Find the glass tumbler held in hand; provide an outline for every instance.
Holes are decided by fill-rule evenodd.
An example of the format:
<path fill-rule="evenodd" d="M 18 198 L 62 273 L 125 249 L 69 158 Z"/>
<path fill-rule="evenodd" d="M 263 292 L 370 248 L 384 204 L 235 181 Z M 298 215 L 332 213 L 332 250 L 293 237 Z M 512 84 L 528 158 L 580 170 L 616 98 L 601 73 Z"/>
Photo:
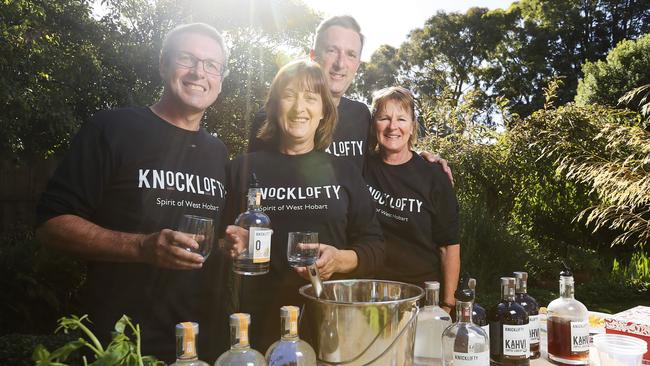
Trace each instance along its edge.
<path fill-rule="evenodd" d="M 314 264 L 317 260 L 319 255 L 319 251 L 318 232 L 289 232 L 288 236 L 287 253 L 287 257 L 290 267 L 307 267 Z"/>
<path fill-rule="evenodd" d="M 195 249 L 193 248 L 186 248 L 186 250 L 199 254 L 205 258 L 207 258 L 211 251 L 213 242 L 214 234 L 213 220 L 212 219 L 194 215 L 184 215 L 179 226 L 178 231 L 188 235 L 198 243 L 199 247 Z"/>

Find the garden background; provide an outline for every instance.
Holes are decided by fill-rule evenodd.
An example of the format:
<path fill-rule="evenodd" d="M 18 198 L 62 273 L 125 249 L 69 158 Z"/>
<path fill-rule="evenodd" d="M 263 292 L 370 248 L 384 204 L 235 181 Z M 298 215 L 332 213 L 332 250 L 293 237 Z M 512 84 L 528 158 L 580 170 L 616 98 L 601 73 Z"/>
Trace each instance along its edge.
<path fill-rule="evenodd" d="M 350 96 L 369 103 L 372 91 L 396 83 L 410 88 L 418 95 L 418 111 L 423 137 L 418 147 L 439 153 L 450 162 L 461 207 L 462 268 L 478 279 L 477 300 L 487 307 L 499 298 L 498 278 L 517 270 L 529 271 L 529 290 L 543 306 L 558 295 L 557 278 L 562 260 L 575 270 L 576 297 L 594 311 L 616 312 L 640 304 L 650 305 L 649 231 L 650 226 L 650 2 L 641 0 L 521 0 L 504 9 L 470 8 L 466 13 L 433 13 L 422 28 L 414 29 L 400 47 L 382 46 L 361 67 Z M 78 127 L 99 109 L 152 104 L 162 91 L 157 65 L 159 48 L 165 33 L 179 23 L 198 21 L 209 23 L 224 33 L 232 49 L 228 75 L 218 100 L 206 113 L 203 124 L 225 142 L 232 156 L 244 151 L 252 115 L 261 107 L 273 76 L 286 61 L 306 55 L 321 15 L 297 0 L 102 0 L 104 15 L 92 15 L 92 0 L 0 0 L 0 267 L 0 364 L 24 365 L 37 342 L 59 342 L 50 336 L 59 316 L 76 312 L 76 293 L 84 278 L 84 263 L 40 246 L 33 238 L 34 207 L 38 196 Z"/>

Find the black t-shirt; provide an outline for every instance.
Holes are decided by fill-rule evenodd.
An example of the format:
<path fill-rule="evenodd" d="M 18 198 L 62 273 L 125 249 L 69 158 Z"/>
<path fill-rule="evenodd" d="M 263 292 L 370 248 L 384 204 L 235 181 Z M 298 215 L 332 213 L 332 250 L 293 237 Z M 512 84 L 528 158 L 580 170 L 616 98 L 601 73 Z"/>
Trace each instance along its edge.
<path fill-rule="evenodd" d="M 313 151 L 303 155 L 284 155 L 277 152 L 261 151 L 240 156 L 232 161 L 229 179 L 227 211 L 230 222 L 234 222 L 236 214 L 245 210 L 249 180 L 252 172 L 256 174 L 262 191 L 261 206 L 270 219 L 273 231 L 271 245 L 271 262 L 269 274 L 251 277 L 242 276 L 240 310 L 252 314 L 251 339 L 253 347 L 259 350 L 266 350 L 271 343 L 279 338 L 280 321 L 279 310 L 282 305 L 300 305 L 303 301 L 298 292 L 299 287 L 309 283 L 290 268 L 287 258 L 287 245 L 288 231 L 316 231 L 319 235 L 319 242 L 340 248 L 354 250 L 358 257 L 358 267 L 353 273 L 345 274 L 346 278 L 360 278 L 372 276 L 382 264 L 384 259 L 383 239 L 372 200 L 360 172 L 342 159 L 337 159 L 326 153 Z"/>
<path fill-rule="evenodd" d="M 376 204 L 378 217 L 386 240 L 386 260 L 385 265 L 378 275 L 379 278 L 411 283 L 422 286 L 424 281 L 441 280 L 439 247 L 459 243 L 459 216 L 457 200 L 450 182 L 439 164 L 428 162 L 414 152 L 410 161 L 400 165 L 391 165 L 384 163 L 379 155 L 374 154 L 368 157 L 364 171 L 364 176 L 372 197 Z"/>
<path fill-rule="evenodd" d="M 337 108 L 338 114 L 338 121 L 333 134 L 332 144 L 325 151 L 335 156 L 340 157 L 351 162 L 358 167 L 361 172 L 364 162 L 364 157 L 367 153 L 368 148 L 367 143 L 371 118 L 369 110 L 365 104 L 342 97 Z M 261 150 L 270 151 L 274 151 L 278 148 L 273 146 L 268 142 L 260 140 L 256 136 L 266 118 L 266 113 L 263 108 L 256 115 L 251 126 L 249 138 L 248 151 L 253 152 Z"/>
<path fill-rule="evenodd" d="M 90 121 L 84 124 L 73 141 L 69 152 L 54 174 L 40 200 L 37 209 L 38 225 L 55 216 L 67 214 L 77 215 L 107 229 L 132 233 L 152 233 L 165 228 L 176 229 L 183 214 L 193 214 L 213 218 L 218 227 L 225 202 L 225 172 L 227 152 L 223 143 L 202 129 L 193 132 L 181 129 L 159 118 L 148 108 L 130 108 L 97 113 Z M 110 331 L 123 313 L 141 325 L 143 354 L 152 354 L 166 361 L 175 360 L 175 345 L 174 326 L 180 321 L 198 321 L 200 286 L 204 270 L 168 270 L 141 263 L 123 263 L 92 261 L 88 264 L 87 280 L 82 291 L 83 310 L 88 312 L 98 335 L 104 340 L 110 339 Z M 203 268 L 209 265 L 210 257 Z"/>

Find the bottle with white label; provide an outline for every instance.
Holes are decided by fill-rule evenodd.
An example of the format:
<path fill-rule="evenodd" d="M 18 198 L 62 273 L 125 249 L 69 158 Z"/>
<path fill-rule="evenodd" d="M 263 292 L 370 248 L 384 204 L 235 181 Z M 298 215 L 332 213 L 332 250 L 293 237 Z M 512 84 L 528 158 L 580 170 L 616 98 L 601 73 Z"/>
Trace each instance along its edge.
<path fill-rule="evenodd" d="M 487 313 L 485 309 L 481 305 L 477 303 L 476 298 L 476 279 L 472 278 L 468 278 L 468 285 L 469 289 L 473 292 L 474 302 L 473 300 L 472 315 L 472 322 L 481 327 L 489 336 L 489 325 L 487 319 Z"/>
<path fill-rule="evenodd" d="M 455 294 L 456 300 L 456 317 L 457 321 L 446 329 L 443 333 L 442 338 L 442 366 L 489 366 L 490 361 L 489 352 L 489 341 L 487 333 L 480 327 L 473 323 L 473 316 L 472 305 L 474 298 L 474 291 L 468 287 L 467 278 L 461 278 L 458 288 Z"/>
<path fill-rule="evenodd" d="M 198 359 L 197 352 L 197 338 L 199 331 L 199 327 L 198 323 L 192 322 L 183 322 L 177 324 L 175 329 L 176 331 L 176 350 L 177 360 L 170 366 L 209 366 L 209 364 Z"/>
<path fill-rule="evenodd" d="M 565 268 L 560 274 L 559 288 L 560 290 L 560 297 L 554 300 L 548 305 L 547 312 L 548 355 L 551 360 L 560 363 L 571 365 L 589 365 L 589 343 L 588 320 L 588 310 L 583 304 L 574 298 L 574 279 L 569 268 L 565 264 Z"/>
<path fill-rule="evenodd" d="M 425 284 L 425 294 L 426 302 L 424 308 L 419 312 L 417 320 L 414 350 L 414 363 L 416 366 L 435 365 L 439 365 L 441 361 L 441 339 L 443 331 L 451 324 L 451 319 L 450 315 L 438 306 L 439 299 L 440 283 L 436 281 L 427 281 Z"/>
<path fill-rule="evenodd" d="M 488 311 L 488 319 L 490 327 L 490 360 L 497 365 L 530 366 L 529 355 L 529 333 L 528 329 L 529 319 L 526 310 L 519 304 L 515 300 L 515 278 L 511 277 L 501 277 L 501 296 L 502 300 Z"/>
<path fill-rule="evenodd" d="M 238 255 L 234 260 L 233 271 L 239 274 L 246 275 L 260 275 L 268 273 L 270 265 L 271 247 L 271 236 L 272 234 L 270 218 L 261 210 L 261 190 L 255 174 L 253 172 L 250 183 L 247 197 L 248 206 L 247 210 L 239 215 L 234 224 L 249 230 L 249 238 L 247 247 L 242 251 Z"/>
<path fill-rule="evenodd" d="M 536 300 L 527 293 L 527 280 L 528 276 L 527 272 L 512 272 L 516 279 L 516 294 L 515 301 L 524 307 L 529 316 L 529 331 L 530 337 L 529 341 L 530 351 L 530 359 L 536 359 L 540 357 L 540 344 L 539 311 L 539 306 Z"/>

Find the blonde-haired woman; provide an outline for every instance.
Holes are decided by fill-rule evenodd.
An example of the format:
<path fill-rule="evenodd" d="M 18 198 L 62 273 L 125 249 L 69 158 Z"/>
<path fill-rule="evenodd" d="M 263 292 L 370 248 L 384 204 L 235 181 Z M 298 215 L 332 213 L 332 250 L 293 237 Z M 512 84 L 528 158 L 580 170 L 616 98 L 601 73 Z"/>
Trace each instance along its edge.
<path fill-rule="evenodd" d="M 441 306 L 448 311 L 455 305 L 454 294 L 460 270 L 459 222 L 458 205 L 451 183 L 439 165 L 428 162 L 412 150 L 418 137 L 415 113 L 415 101 L 411 91 L 401 87 L 389 87 L 376 92 L 373 98 L 371 131 L 369 149 L 373 152 L 366 162 L 364 176 L 377 207 L 379 219 L 386 242 L 386 261 L 377 276 L 381 278 L 407 282 L 422 286 L 425 281 L 438 280 L 442 285 Z"/>

